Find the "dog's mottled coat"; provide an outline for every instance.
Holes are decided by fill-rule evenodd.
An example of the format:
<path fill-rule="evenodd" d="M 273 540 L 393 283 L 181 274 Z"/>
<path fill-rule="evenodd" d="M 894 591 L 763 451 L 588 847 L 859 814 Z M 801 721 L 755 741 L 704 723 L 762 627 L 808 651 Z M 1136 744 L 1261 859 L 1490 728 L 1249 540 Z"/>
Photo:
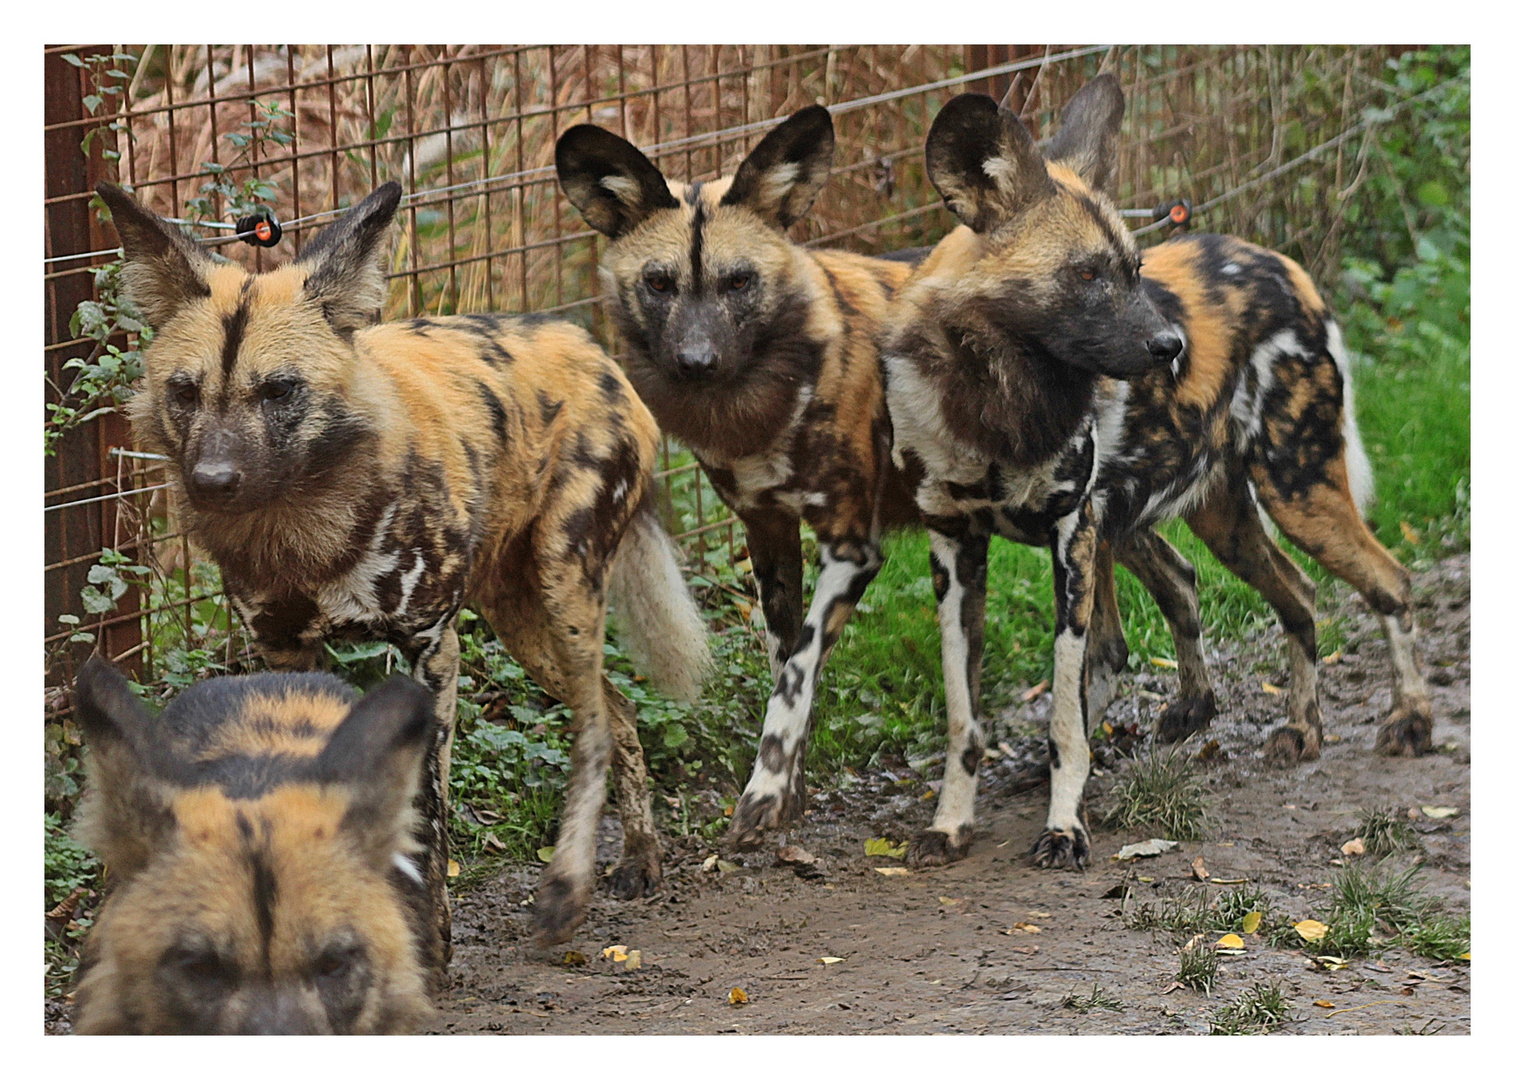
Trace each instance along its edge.
<path fill-rule="evenodd" d="M 534 918 L 544 939 L 562 940 L 582 918 L 593 883 L 594 840 L 607 764 L 614 763 L 626 844 L 611 887 L 628 898 L 657 887 L 661 867 L 632 706 L 601 675 L 607 590 L 615 596 L 632 650 L 671 691 L 692 697 L 708 660 L 702 622 L 679 577 L 675 551 L 655 521 L 648 496 L 658 437 L 657 425 L 622 373 L 582 329 L 553 318 L 483 314 L 377 322 L 386 290 L 387 232 L 401 193 L 391 182 L 316 237 L 295 261 L 260 275 L 217 261 L 114 187 L 100 187 L 126 248 L 126 285 L 157 333 L 146 355 L 146 383 L 131 409 L 139 443 L 168 457 L 188 534 L 217 560 L 228 595 L 271 668 L 309 669 L 323 664 L 325 642 L 346 637 L 390 641 L 437 697 L 438 736 L 420 806 L 427 855 L 423 869 L 446 941 L 446 788 L 460 658 L 454 618 L 464 602 L 476 607 L 538 685 L 574 709 L 572 772 L 554 858 L 536 895 Z"/>
<path fill-rule="evenodd" d="M 1430 746 L 1430 705 L 1415 653 L 1408 576 L 1363 524 L 1353 493 L 1366 494 L 1366 466 L 1351 411 L 1349 369 L 1339 330 L 1307 274 L 1285 257 L 1225 236 L 1188 236 L 1139 252 L 1108 197 L 1124 100 L 1112 77 L 1102 75 L 1069 101 L 1062 127 L 1042 155 L 1016 117 L 978 94 L 953 99 L 935 119 L 927 144 L 927 170 L 964 225 L 946 237 L 901 288 L 889 313 L 885 357 L 895 456 L 925 473 L 916 495 L 930 537 L 942 632 L 949 721 L 946 779 L 934 822 L 911 846 L 911 859 L 926 864 L 961 858 L 971 838 L 976 774 L 984 737 L 976 714 L 988 539 L 995 534 L 1052 548 L 1057 608 L 1050 752 L 1052 795 L 1047 824 L 1033 851 L 1042 865 L 1084 865 L 1090 852 L 1080 804 L 1088 767 L 1087 726 L 1103 709 L 1126 654 L 1113 587 L 1113 564 L 1118 558 L 1139 575 L 1169 620 L 1179 655 L 1182 693 L 1162 718 L 1159 737 L 1176 739 L 1207 724 L 1216 707 L 1204 665 L 1193 569 L 1151 526 L 1180 515 L 1230 569 L 1259 590 L 1278 613 L 1292 651 L 1288 723 L 1268 737 L 1267 757 L 1282 764 L 1317 757 L 1321 739 L 1312 584 L 1268 537 L 1258 503 L 1289 539 L 1360 590 L 1385 623 L 1395 663 L 1394 707 L 1379 731 L 1380 751 L 1422 753 Z"/>

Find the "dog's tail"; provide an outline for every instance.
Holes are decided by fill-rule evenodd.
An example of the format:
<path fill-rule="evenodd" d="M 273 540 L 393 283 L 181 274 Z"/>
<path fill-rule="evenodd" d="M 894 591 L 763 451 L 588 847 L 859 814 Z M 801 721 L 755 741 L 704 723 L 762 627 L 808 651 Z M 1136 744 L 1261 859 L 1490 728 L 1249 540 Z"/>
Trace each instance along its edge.
<path fill-rule="evenodd" d="M 1338 325 L 1332 320 L 1327 325 L 1327 351 L 1339 370 L 1343 383 L 1343 436 L 1345 444 L 1345 461 L 1351 494 L 1360 514 L 1374 500 L 1374 480 L 1370 463 L 1365 452 L 1356 419 L 1352 369 L 1353 359 L 1346 348 Z"/>
<path fill-rule="evenodd" d="M 681 574 L 677 548 L 657 521 L 654 500 L 649 497 L 632 519 L 618 552 L 608 585 L 609 598 L 615 612 L 619 637 L 634 665 L 670 696 L 683 701 L 695 701 L 712 664 L 706 626 Z"/>

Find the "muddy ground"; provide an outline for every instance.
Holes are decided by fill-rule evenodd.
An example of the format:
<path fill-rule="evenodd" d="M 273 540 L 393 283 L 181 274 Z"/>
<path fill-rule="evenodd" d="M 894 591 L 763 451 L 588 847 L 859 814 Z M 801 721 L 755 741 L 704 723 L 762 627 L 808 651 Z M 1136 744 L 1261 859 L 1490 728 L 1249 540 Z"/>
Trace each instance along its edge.
<path fill-rule="evenodd" d="M 669 841 L 665 885 L 655 898 L 621 903 L 601 892 L 573 943 L 546 952 L 526 943 L 529 896 L 539 871 L 526 867 L 455 898 L 453 980 L 433 1030 L 442 1033 L 1205 1033 L 1216 1010 L 1255 981 L 1277 980 L 1294 1007 L 1283 1034 L 1469 1032 L 1471 974 L 1467 964 L 1438 965 L 1397 948 L 1334 972 L 1318 969 L 1302 952 L 1250 938 L 1245 956 L 1227 957 L 1212 997 L 1171 986 L 1178 965 L 1173 934 L 1126 930 L 1108 893 L 1130 876 L 1133 902 L 1175 893 L 1191 882 L 1191 860 L 1202 855 L 1212 877 L 1256 882 L 1290 921 L 1330 909 L 1329 881 L 1361 808 L 1458 807 L 1455 818 L 1414 821 L 1424 846 L 1422 884 L 1460 914 L 1469 910 L 1470 862 L 1469 558 L 1462 554 L 1416 576 L 1417 617 L 1436 710 L 1435 754 L 1419 760 L 1374 756 L 1375 720 L 1389 710 L 1389 661 L 1377 624 L 1355 594 L 1321 608 L 1342 618 L 1348 641 L 1338 662 L 1322 668 L 1322 703 L 1329 740 L 1320 760 L 1288 771 L 1270 770 L 1261 759 L 1261 742 L 1282 717 L 1283 699 L 1262 686 L 1287 681 L 1277 632 L 1212 649 L 1221 714 L 1205 737 L 1218 740 L 1221 752 L 1205 765 L 1214 816 L 1206 839 L 1135 865 L 1110 861 L 1121 845 L 1149 837 L 1095 828 L 1092 866 L 1084 873 L 1034 870 L 1024 857 L 1043 824 L 1048 788 L 1033 778 L 1048 702 L 1045 695 L 1000 717 L 1006 752 L 989 765 L 980 789 L 978 838 L 968 859 L 949 867 L 886 877 L 875 870 L 899 861 L 863 854 L 869 837 L 907 838 L 930 819 L 940 760 L 866 774 L 845 789 L 816 792 L 808 818 L 784 838 L 820 858 L 820 872 L 804 877 L 774 861 L 778 840 L 753 855 L 726 856 L 732 869 L 702 869 L 715 847 L 694 836 Z M 1108 718 L 1148 731 L 1176 679 L 1165 674 L 1128 676 Z M 1096 984 L 1124 1008 L 1081 1013 L 1063 1003 L 1068 994 L 1087 996 Z M 1095 812 L 1120 765 L 1109 757 L 1090 787 Z M 612 944 L 641 952 L 638 971 L 600 956 Z M 601 862 L 614 862 L 619 829 L 612 818 L 602 828 Z M 575 967 L 563 963 L 569 949 L 588 959 Z M 730 1004 L 733 988 L 743 990 L 747 1004 Z M 1040 929 L 1006 933 L 1020 922 Z"/>

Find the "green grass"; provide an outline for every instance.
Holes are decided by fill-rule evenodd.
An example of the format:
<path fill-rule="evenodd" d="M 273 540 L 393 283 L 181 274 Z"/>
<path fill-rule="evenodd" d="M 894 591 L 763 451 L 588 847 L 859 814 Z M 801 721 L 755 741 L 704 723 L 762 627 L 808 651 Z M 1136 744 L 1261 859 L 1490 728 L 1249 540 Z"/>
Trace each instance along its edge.
<path fill-rule="evenodd" d="M 1264 1034 L 1288 1020 L 1290 1004 L 1276 982 L 1265 983 L 1257 982 L 1244 991 L 1233 1001 L 1217 1011 L 1210 1028 L 1210 1035 L 1243 1035 Z"/>
<path fill-rule="evenodd" d="M 1419 881 L 1420 865 L 1395 866 L 1386 861 L 1373 866 L 1349 866 L 1335 875 L 1333 907 L 1321 920 L 1329 927 L 1324 937 L 1306 947 L 1317 954 L 1346 958 L 1371 956 L 1393 944 L 1430 959 L 1453 960 L 1470 951 L 1471 919 L 1446 914 L 1443 901 L 1424 890 Z"/>
<path fill-rule="evenodd" d="M 1366 854 L 1381 857 L 1419 848 L 1420 844 L 1419 838 L 1410 827 L 1402 812 L 1398 808 L 1383 806 L 1365 810 L 1359 815 L 1357 833 L 1362 838 Z"/>
<path fill-rule="evenodd" d="M 1211 945 L 1201 939 L 1178 950 L 1179 968 L 1173 980 L 1190 989 L 1209 995 L 1218 980 L 1221 958 Z"/>
<path fill-rule="evenodd" d="M 1125 1012 L 1124 1003 L 1099 986 L 1097 981 L 1089 994 L 1082 997 L 1070 993 L 1060 1003 L 1061 1007 L 1071 1009 L 1080 1013 L 1086 1014 L 1097 1009 L 1116 1012 Z"/>
<path fill-rule="evenodd" d="M 1171 840 L 1196 840 L 1203 836 L 1208 814 L 1208 799 L 1203 780 L 1192 758 L 1179 746 L 1165 751 L 1151 750 L 1126 762 L 1109 796 L 1110 806 L 1102 818 L 1106 827 L 1119 830 L 1145 829 Z"/>

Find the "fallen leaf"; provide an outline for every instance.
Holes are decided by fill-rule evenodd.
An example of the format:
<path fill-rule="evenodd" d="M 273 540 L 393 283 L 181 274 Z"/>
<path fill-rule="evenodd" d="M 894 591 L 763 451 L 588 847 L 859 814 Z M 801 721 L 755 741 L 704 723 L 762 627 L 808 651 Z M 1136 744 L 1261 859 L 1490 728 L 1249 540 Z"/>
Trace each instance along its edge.
<path fill-rule="evenodd" d="M 1195 880 L 1203 882 L 1209 878 L 1210 876 L 1202 856 L 1196 856 L 1191 865 L 1192 872 Z"/>
<path fill-rule="evenodd" d="M 729 817 L 733 816 L 734 810 L 734 806 L 735 805 L 724 807 L 724 816 Z"/>
<path fill-rule="evenodd" d="M 1043 680 L 1022 693 L 1020 699 L 1024 703 L 1028 703 L 1034 700 L 1047 690 L 1049 685 L 1048 681 Z"/>
<path fill-rule="evenodd" d="M 459 863 L 455 860 L 448 859 L 447 874 L 448 878 L 460 876 L 461 871 Z"/>
<path fill-rule="evenodd" d="M 1226 950 L 1245 950 L 1245 944 L 1244 940 L 1234 933 L 1228 933 L 1221 937 L 1215 944 L 1217 949 Z"/>
<path fill-rule="evenodd" d="M 1456 816 L 1459 812 L 1458 808 L 1454 807 L 1434 806 L 1422 806 L 1420 809 L 1425 816 L 1429 818 L 1438 820 Z"/>
<path fill-rule="evenodd" d="M 1329 929 L 1328 925 L 1312 919 L 1306 919 L 1292 925 L 1303 940 L 1313 942 L 1322 940 Z"/>
<path fill-rule="evenodd" d="M 1165 657 L 1157 656 L 1153 656 L 1149 658 L 1152 665 L 1167 669 L 1177 669 L 1178 665 L 1176 661 Z"/>
<path fill-rule="evenodd" d="M 1258 911 L 1253 911 L 1244 916 L 1242 924 L 1242 932 L 1249 935 L 1256 933 L 1262 921 L 1262 913 Z"/>
<path fill-rule="evenodd" d="M 1401 520 L 1400 525 L 1401 532 L 1407 541 L 1412 544 L 1419 544 L 1421 540 L 1420 534 L 1407 521 Z"/>
<path fill-rule="evenodd" d="M 734 1006 L 743 1005 L 748 1002 L 748 997 L 742 988 L 732 988 L 728 995 L 728 1000 L 730 1004 Z"/>
<path fill-rule="evenodd" d="M 904 876 L 910 874 L 910 870 L 905 867 L 875 867 L 877 873 L 887 876 Z"/>
<path fill-rule="evenodd" d="M 1215 758 L 1220 754 L 1221 745 L 1218 739 L 1212 739 L 1203 744 L 1197 756 L 1201 761 L 1209 761 Z"/>
<path fill-rule="evenodd" d="M 1340 662 L 1342 658 L 1341 650 L 1337 650 L 1332 653 L 1322 658 L 1320 662 L 1325 665 L 1334 665 Z"/>
<path fill-rule="evenodd" d="M 642 965 L 642 955 L 640 950 L 630 950 L 627 955 L 624 967 L 624 971 L 631 971 L 639 969 Z"/>
<path fill-rule="evenodd" d="M 928 787 L 927 789 L 923 791 L 919 797 L 920 801 L 925 801 L 935 798 L 937 794 L 935 790 Z"/>
<path fill-rule="evenodd" d="M 1215 885 L 1235 885 L 1247 883 L 1250 879 L 1245 877 L 1241 878 L 1230 879 L 1214 878 L 1210 878 L 1210 884 Z M 1228 845 L 1219 845 L 1223 847 Z"/>
<path fill-rule="evenodd" d="M 1010 935 L 1021 933 L 1034 934 L 1038 934 L 1042 932 L 1041 928 L 1034 924 L 1027 922 L 1017 922 L 1010 928 L 1004 931 L 1005 934 Z"/>
<path fill-rule="evenodd" d="M 1343 740 L 1341 735 L 1334 733 L 1328 733 L 1323 736 L 1323 743 L 1331 745 L 1338 744 Z"/>
<path fill-rule="evenodd" d="M 1266 682 L 1262 682 L 1261 687 L 1264 692 L 1273 695 L 1280 695 L 1284 693 L 1283 689 L 1273 684 Z"/>
<path fill-rule="evenodd" d="M 1142 883 L 1152 883 L 1156 880 L 1154 877 L 1146 876 L 1138 876 L 1137 880 Z"/>
<path fill-rule="evenodd" d="M 880 856 L 892 858 L 902 858 L 908 846 L 908 842 L 895 845 L 886 838 L 874 838 L 865 841 L 865 856 Z"/>
<path fill-rule="evenodd" d="M 1329 971 L 1336 971 L 1346 969 L 1348 965 L 1345 959 L 1341 957 L 1326 955 L 1320 955 L 1310 959 L 1313 965 Z"/>
<path fill-rule="evenodd" d="M 1341 846 L 1341 853 L 1348 856 L 1355 856 L 1365 854 L 1366 849 L 1363 838 L 1359 837 L 1355 837 Z"/>
<path fill-rule="evenodd" d="M 1039 951 L 1040 946 L 1032 944 L 1027 946 L 1014 948 L 1013 951 L 1024 954 L 1028 956 L 1033 955 Z"/>
<path fill-rule="evenodd" d="M 776 863 L 785 864 L 812 865 L 817 861 L 816 857 L 803 848 L 795 845 L 790 845 L 779 848 L 776 854 Z"/>
<path fill-rule="evenodd" d="M 1471 953 L 1472 952 L 1468 951 L 1461 954 L 1458 954 L 1457 959 L 1465 961 L 1471 961 Z"/>
<path fill-rule="evenodd" d="M 1323 999 L 1320 999 L 1313 1002 L 1315 1006 L 1323 1008 L 1332 1009 L 1336 1007 L 1334 1003 Z"/>
<path fill-rule="evenodd" d="M 536 854 L 540 862 L 544 863 L 550 863 L 555 852 L 555 846 L 548 846 L 537 849 Z"/>
<path fill-rule="evenodd" d="M 1049 918 L 1051 917 L 1050 913 L 1035 911 L 1028 911 L 1027 914 L 1029 918 Z"/>
<path fill-rule="evenodd" d="M 719 859 L 719 855 L 712 854 L 702 862 L 702 870 L 705 872 L 711 872 L 716 870 Z"/>
<path fill-rule="evenodd" d="M 570 950 L 564 954 L 563 963 L 566 966 L 580 966 L 588 963 L 588 958 L 583 954 L 579 952 Z"/>
<path fill-rule="evenodd" d="M 612 945 L 601 950 L 602 958 L 610 960 L 615 963 L 620 963 L 625 961 L 628 957 L 628 953 L 624 946 L 618 945 Z"/>
<path fill-rule="evenodd" d="M 940 904 L 949 906 L 961 903 L 960 898 L 953 898 L 945 896 L 939 896 L 938 899 Z"/>
<path fill-rule="evenodd" d="M 721 873 L 735 873 L 742 868 L 736 864 L 723 859 L 717 859 L 716 866 Z"/>
<path fill-rule="evenodd" d="M 1176 842 L 1166 839 L 1154 838 L 1143 842 L 1124 846 L 1113 858 L 1117 860 L 1128 861 L 1133 859 L 1155 857 L 1178 846 Z"/>
<path fill-rule="evenodd" d="M 827 965 L 843 962 L 845 958 L 832 956 L 823 956 L 818 958 L 818 962 Z"/>

